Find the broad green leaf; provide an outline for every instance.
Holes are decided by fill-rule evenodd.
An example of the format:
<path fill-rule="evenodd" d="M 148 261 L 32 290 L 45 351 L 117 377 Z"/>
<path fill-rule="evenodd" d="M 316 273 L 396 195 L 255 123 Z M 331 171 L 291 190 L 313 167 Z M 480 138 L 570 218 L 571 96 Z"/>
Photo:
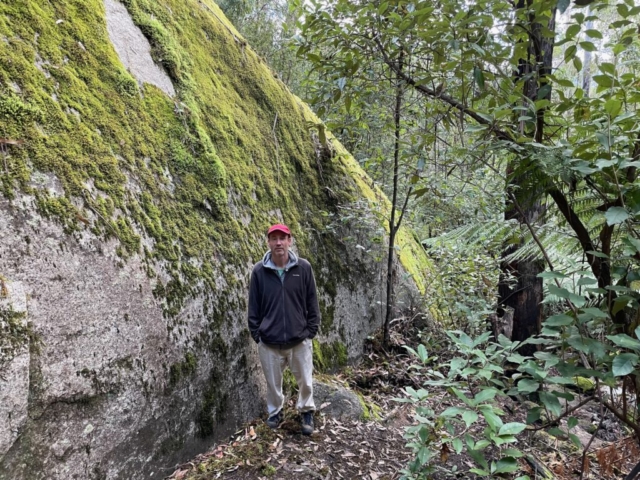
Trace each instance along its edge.
<path fill-rule="evenodd" d="M 462 358 L 455 358 L 450 361 L 450 370 L 451 372 L 456 374 L 467 364 L 467 360 L 466 360 Z"/>
<path fill-rule="evenodd" d="M 417 352 L 421 361 L 424 363 L 427 361 L 428 357 L 428 353 L 425 346 L 422 344 L 421 343 L 418 347 L 418 352 Z"/>
<path fill-rule="evenodd" d="M 417 458 L 420 463 L 420 465 L 425 465 L 428 461 L 433 455 L 427 447 L 423 446 L 419 449 L 417 456 Z"/>
<path fill-rule="evenodd" d="M 481 439 L 483 440 L 480 440 L 476 443 L 475 448 L 479 450 L 483 450 L 492 444 L 492 443 L 485 439 Z"/>
<path fill-rule="evenodd" d="M 549 271 L 547 272 L 542 272 L 537 275 L 537 277 L 545 279 L 563 279 L 568 277 L 564 274 L 560 272 L 553 271 Z"/>
<path fill-rule="evenodd" d="M 558 438 L 562 438 L 562 439 L 567 436 L 566 435 L 565 431 L 557 427 L 553 427 L 548 430 L 548 433 Z"/>
<path fill-rule="evenodd" d="M 474 473 L 481 476 L 482 477 L 486 477 L 492 474 L 490 473 L 493 473 L 487 470 L 476 468 L 472 468 L 468 470 L 470 473 Z"/>
<path fill-rule="evenodd" d="M 475 405 L 478 405 L 485 402 L 493 400 L 498 392 L 498 390 L 494 388 L 488 388 L 481 391 L 474 397 L 473 401 Z"/>
<path fill-rule="evenodd" d="M 628 295 L 621 295 L 617 297 L 611 310 L 613 315 L 617 314 L 620 311 L 627 307 L 630 303 L 634 304 L 636 301 L 632 296 Z"/>
<path fill-rule="evenodd" d="M 502 450 L 501 454 L 505 457 L 509 457 L 518 458 L 522 457 L 524 455 L 520 450 L 513 448 L 509 448 Z"/>
<path fill-rule="evenodd" d="M 598 132 L 595 135 L 598 141 L 604 148 L 607 152 L 610 148 L 610 138 L 608 133 Z"/>
<path fill-rule="evenodd" d="M 575 321 L 572 317 L 562 314 L 554 315 L 547 318 L 543 323 L 548 326 L 554 327 L 571 325 Z"/>
<path fill-rule="evenodd" d="M 458 407 L 450 407 L 443 411 L 440 415 L 440 416 L 447 417 L 454 417 L 466 411 L 462 408 Z"/>
<path fill-rule="evenodd" d="M 633 338 L 628 335 L 624 334 L 616 334 L 618 335 L 609 336 L 605 337 L 617 345 L 621 347 L 635 350 L 640 351 L 640 341 Z"/>
<path fill-rule="evenodd" d="M 602 159 L 598 159 L 595 163 L 598 168 L 601 169 L 607 168 L 617 164 L 617 160 Z"/>
<path fill-rule="evenodd" d="M 462 418 L 468 428 L 470 425 L 476 422 L 478 418 L 478 414 L 475 411 L 467 410 L 462 414 Z"/>
<path fill-rule="evenodd" d="M 624 240 L 626 243 L 636 250 L 636 252 L 640 252 L 640 240 L 632 237 L 631 236 L 627 236 Z"/>
<path fill-rule="evenodd" d="M 481 335 L 473 340 L 473 346 L 476 347 L 484 343 L 491 337 L 492 333 L 488 331 L 486 332 L 485 332 Z"/>
<path fill-rule="evenodd" d="M 565 12 L 570 4 L 570 0 L 558 0 L 557 7 L 559 11 L 561 14 Z"/>
<path fill-rule="evenodd" d="M 602 33 L 599 30 L 589 29 L 585 31 L 585 32 L 588 37 L 598 39 L 602 39 L 603 37 Z"/>
<path fill-rule="evenodd" d="M 490 431 L 489 436 L 491 440 L 496 446 L 500 446 L 504 444 L 517 442 L 517 438 L 515 436 L 511 435 L 498 435 Z"/>
<path fill-rule="evenodd" d="M 568 291 L 567 289 L 560 287 L 560 288 L 555 285 L 549 285 L 548 288 L 550 294 L 558 296 L 558 297 L 570 300 L 576 307 L 582 307 L 585 302 L 585 298 L 581 296 Z"/>
<path fill-rule="evenodd" d="M 601 318 L 605 319 L 609 317 L 609 315 L 605 312 L 597 308 L 593 307 L 588 307 L 590 308 L 582 308 L 581 310 L 586 314 L 594 318 Z"/>
<path fill-rule="evenodd" d="M 581 41 L 583 42 L 579 42 L 579 44 L 584 50 L 589 52 L 593 52 L 597 50 L 596 46 L 591 42 L 589 41 Z"/>
<path fill-rule="evenodd" d="M 637 354 L 629 353 L 623 353 L 615 357 L 613 361 L 612 370 L 614 376 L 624 376 L 629 374 L 634 371 L 636 365 L 638 364 L 639 358 Z"/>
<path fill-rule="evenodd" d="M 612 76 L 614 76 L 615 72 L 615 66 L 613 63 L 607 62 L 601 62 L 598 66 L 598 67 L 603 73 L 608 74 Z"/>
<path fill-rule="evenodd" d="M 468 453 L 477 464 L 481 465 L 484 469 L 488 469 L 489 468 L 488 463 L 484 456 L 484 454 L 481 450 L 475 449 L 471 449 L 467 451 Z M 490 472 L 487 472 L 483 475 L 486 475 Z"/>
<path fill-rule="evenodd" d="M 540 351 L 535 353 L 534 352 L 534 357 L 545 362 L 544 368 L 547 369 L 559 363 L 561 359 L 556 354 L 549 352 Z"/>
<path fill-rule="evenodd" d="M 568 338 L 567 343 L 577 350 L 581 351 L 588 354 L 594 354 L 598 358 L 602 358 L 605 356 L 606 352 L 604 344 L 602 342 L 576 334 Z"/>
<path fill-rule="evenodd" d="M 503 425 L 499 430 L 498 435 L 516 435 L 521 432 L 526 428 L 525 424 L 517 422 L 511 422 Z"/>
<path fill-rule="evenodd" d="M 532 424 L 536 422 L 540 419 L 541 415 L 542 409 L 541 407 L 536 407 L 528 410 L 527 413 L 526 423 L 528 424 Z"/>
<path fill-rule="evenodd" d="M 607 75 L 595 75 L 594 77 L 593 75 L 593 80 L 600 86 L 604 87 L 609 88 L 613 86 L 613 78 Z"/>
<path fill-rule="evenodd" d="M 539 387 L 539 383 L 533 380 L 529 379 L 522 379 L 517 382 L 517 386 L 518 392 L 527 394 L 537 391 Z"/>
<path fill-rule="evenodd" d="M 620 111 L 623 103 L 616 99 L 612 98 L 609 98 L 605 103 L 605 111 L 609 114 L 612 119 L 616 117 Z"/>
<path fill-rule="evenodd" d="M 627 220 L 630 216 L 626 209 L 622 207 L 610 207 L 605 214 L 606 221 L 609 226 L 618 224 L 622 223 Z"/>
<path fill-rule="evenodd" d="M 460 438 L 456 438 L 451 442 L 455 452 L 457 453 L 455 454 L 459 454 L 462 452 L 463 448 L 463 443 L 461 439 Z"/>
<path fill-rule="evenodd" d="M 547 409 L 556 417 L 560 416 L 561 412 L 562 412 L 562 408 L 557 397 L 553 394 L 548 392 L 540 392 L 540 399 Z"/>
<path fill-rule="evenodd" d="M 640 326 L 638 326 L 635 330 L 635 334 L 638 339 L 640 340 Z"/>
<path fill-rule="evenodd" d="M 585 277 L 583 277 L 578 280 L 577 285 L 580 286 L 597 284 L 597 280 L 593 278 Z"/>
<path fill-rule="evenodd" d="M 476 66 L 475 66 L 473 70 L 473 73 L 475 81 L 477 85 L 480 90 L 484 90 L 485 86 L 485 82 L 484 75 L 482 70 Z"/>
<path fill-rule="evenodd" d="M 579 33 L 581 29 L 580 25 L 576 24 L 572 24 L 567 28 L 566 33 L 566 37 L 569 38 L 573 38 Z M 565 59 L 566 57 L 566 52 L 565 54 Z"/>
<path fill-rule="evenodd" d="M 489 406 L 483 406 L 479 408 L 483 416 L 487 422 L 492 431 L 498 431 L 502 427 L 503 423 L 500 417 L 493 412 L 493 407 Z"/>
<path fill-rule="evenodd" d="M 471 399 L 470 399 L 462 392 L 453 386 L 451 389 L 456 396 L 465 403 L 468 407 L 473 407 L 474 405 Z"/>
<path fill-rule="evenodd" d="M 582 448 L 583 446 L 581 441 L 577 435 L 570 433 L 569 432 L 569 437 L 572 443 L 578 448 Z"/>
<path fill-rule="evenodd" d="M 582 70 L 583 64 L 581 59 L 577 56 L 575 56 L 572 62 L 577 72 L 579 72 Z"/>
<path fill-rule="evenodd" d="M 473 341 L 466 333 L 462 332 L 461 332 L 459 336 L 459 342 L 464 345 L 468 347 L 473 347 Z"/>
<path fill-rule="evenodd" d="M 547 97 L 550 93 L 552 88 L 550 84 L 545 84 L 538 90 L 536 98 L 539 100 L 539 99 L 543 99 Z M 540 108 L 536 108 L 536 110 L 538 109 Z"/>
<path fill-rule="evenodd" d="M 514 472 L 518 470 L 519 466 L 516 460 L 513 458 L 506 457 L 508 458 L 499 459 L 496 465 L 496 468 L 493 473 L 495 474 L 504 473 L 510 473 Z"/>
<path fill-rule="evenodd" d="M 572 416 L 571 418 L 570 416 L 567 422 L 567 425 L 569 429 L 575 428 L 578 424 L 578 420 L 577 418 Z"/>

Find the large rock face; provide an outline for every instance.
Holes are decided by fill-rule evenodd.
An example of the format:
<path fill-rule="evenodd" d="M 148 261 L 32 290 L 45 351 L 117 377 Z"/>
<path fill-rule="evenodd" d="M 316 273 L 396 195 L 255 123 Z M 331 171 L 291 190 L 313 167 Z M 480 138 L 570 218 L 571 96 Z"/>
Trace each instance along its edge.
<path fill-rule="evenodd" d="M 325 367 L 358 357 L 365 336 L 381 324 L 384 273 L 378 267 L 384 235 L 380 214 L 387 204 L 340 145 L 322 146 L 308 126 L 318 122 L 306 106 L 288 92 L 209 0 L 60 0 L 0 2 L 0 479 L 79 478 L 161 478 L 176 464 L 233 430 L 240 422 L 263 413 L 263 383 L 255 348 L 245 328 L 246 294 L 250 269 L 266 250 L 264 231 L 269 224 L 282 220 L 293 227 L 296 251 L 314 264 L 321 298 L 322 328 L 315 347 Z M 401 260 L 411 288 L 424 292 L 425 257 L 410 236 L 400 235 Z"/>

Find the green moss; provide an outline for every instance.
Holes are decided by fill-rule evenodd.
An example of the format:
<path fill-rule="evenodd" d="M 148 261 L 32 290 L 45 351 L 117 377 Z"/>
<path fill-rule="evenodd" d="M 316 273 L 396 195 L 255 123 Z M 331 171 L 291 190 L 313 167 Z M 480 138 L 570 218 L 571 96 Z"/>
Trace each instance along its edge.
<path fill-rule="evenodd" d="M 0 360 L 0 367 L 4 361 L 9 360 L 24 346 L 29 344 L 32 334 L 30 327 L 24 321 L 25 314 L 22 312 L 16 312 L 10 308 L 7 309 L 3 308 L 0 311 L 0 350 L 3 354 Z"/>
<path fill-rule="evenodd" d="M 321 343 L 318 339 L 313 339 L 313 348 L 314 368 L 319 372 L 327 372 L 335 370 L 346 365 L 348 360 L 348 354 L 346 346 L 342 343 L 338 341 L 331 343 Z"/>
<path fill-rule="evenodd" d="M 267 477 L 271 477 L 275 475 L 277 471 L 275 467 L 269 464 L 265 464 L 261 470 L 261 474 Z"/>
<path fill-rule="evenodd" d="M 576 376 L 574 379 L 575 384 L 578 388 L 579 389 L 584 392 L 588 392 L 594 390 L 596 385 L 594 381 L 588 378 L 584 377 Z"/>
<path fill-rule="evenodd" d="M 196 373 L 197 369 L 197 359 L 192 352 L 187 352 L 185 356 L 183 361 L 175 363 L 170 367 L 169 376 L 169 384 L 174 387 L 179 381 L 186 377 L 192 376 Z"/>
<path fill-rule="evenodd" d="M 196 423 L 198 430 L 198 435 L 202 438 L 206 438 L 210 436 L 214 433 L 216 424 L 224 421 L 227 408 L 228 408 L 229 396 L 227 392 L 223 392 L 221 386 L 221 380 L 215 372 L 211 377 L 202 397 L 202 401 L 200 409 L 196 417 Z"/>
<path fill-rule="evenodd" d="M 287 396 L 291 396 L 295 395 L 298 390 L 297 383 L 293 374 L 289 369 L 285 369 L 283 376 L 283 391 Z"/>
<path fill-rule="evenodd" d="M 371 403 L 367 403 L 364 397 L 359 392 L 355 392 L 358 397 L 361 406 L 363 410 L 362 421 L 377 421 L 381 420 L 381 413 L 382 409 L 376 404 L 372 402 Z"/>
<path fill-rule="evenodd" d="M 103 239 L 116 239 L 121 262 L 141 255 L 147 276 L 156 278 L 155 297 L 162 306 L 170 335 L 177 335 L 186 320 L 179 316 L 188 298 L 214 293 L 221 300 L 243 280 L 234 278 L 262 256 L 265 227 L 277 220 L 283 220 L 293 228 L 298 252 L 313 262 L 320 290 L 331 299 L 323 305 L 322 334 L 334 331 L 334 303 L 338 288 L 362 273 L 349 257 L 349 247 L 327 230 L 322 212 L 337 214 L 338 206 L 366 197 L 374 210 L 387 204 L 351 156 L 335 143 L 337 156 L 324 155 L 319 163 L 307 121 L 320 122 L 300 100 L 294 97 L 245 43 L 211 0 L 124 0 L 129 13 L 150 41 L 153 58 L 167 70 L 178 94 L 172 99 L 150 84 L 139 85 L 123 67 L 108 37 L 103 0 L 58 0 L 54 2 L 0 2 L 0 136 L 24 142 L 8 147 L 0 166 L 1 194 L 11 201 L 19 191 L 35 196 L 39 213 L 59 222 L 68 234 L 86 229 Z M 199 401 L 198 432 L 205 438 L 225 415 L 228 394 L 218 389 L 224 373 L 214 371 Z M 244 307 L 222 300 L 205 315 L 211 328 L 198 341 L 197 348 L 213 351 L 222 362 L 229 354 L 218 333 L 231 318 L 226 312 Z M 321 344 L 313 342 L 317 368 L 327 371 L 347 363 L 347 351 L 344 343 Z M 187 358 L 168 369 L 169 383 L 178 381 L 197 367 Z M 425 259 L 411 260 L 420 250 L 401 247 L 412 254 L 401 255 L 401 262 L 414 262 L 411 275 L 428 272 Z M 35 179 L 43 174 L 55 179 L 61 190 L 54 195 Z M 228 291 L 218 289 L 220 274 L 228 283 Z M 250 215 L 251 221 L 245 225 L 239 218 Z M 230 271 L 220 271 L 223 264 L 231 265 Z"/>

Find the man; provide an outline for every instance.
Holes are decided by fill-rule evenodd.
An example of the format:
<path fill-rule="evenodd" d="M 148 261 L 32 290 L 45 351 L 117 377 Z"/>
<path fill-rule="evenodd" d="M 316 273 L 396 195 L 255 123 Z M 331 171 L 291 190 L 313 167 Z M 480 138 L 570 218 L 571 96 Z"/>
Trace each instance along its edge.
<path fill-rule="evenodd" d="M 288 364 L 296 380 L 299 390 L 296 408 L 301 414 L 303 435 L 313 434 L 313 414 L 315 410 L 312 385 L 313 355 L 312 341 L 318 330 L 320 319 L 315 280 L 311 266 L 307 260 L 298 257 L 290 249 L 292 242 L 290 229 L 286 225 L 276 224 L 269 228 L 267 234 L 269 250 L 253 268 L 249 293 L 248 322 L 251 335 L 258 345 L 260 359 L 267 385 L 268 427 L 276 429 L 283 419 L 284 397 L 282 391 L 283 371 Z"/>

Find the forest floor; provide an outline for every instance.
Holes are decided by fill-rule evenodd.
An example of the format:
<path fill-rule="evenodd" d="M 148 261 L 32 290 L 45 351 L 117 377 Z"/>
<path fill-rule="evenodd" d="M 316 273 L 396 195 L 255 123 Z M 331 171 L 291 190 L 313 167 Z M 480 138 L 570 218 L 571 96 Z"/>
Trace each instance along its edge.
<path fill-rule="evenodd" d="M 414 456 L 404 437 L 406 427 L 417 424 L 412 404 L 396 402 L 397 398 L 406 397 L 404 387 L 423 388 L 419 375 L 410 366 L 414 361 L 401 346 L 416 343 L 415 330 L 409 325 L 396 324 L 392 336 L 393 348 L 388 352 L 383 351 L 375 341 L 368 345 L 368 350 L 358 366 L 348 368 L 331 379 L 357 391 L 378 414 L 374 421 L 340 420 L 324 415 L 321 407 L 314 417 L 315 431 L 310 437 L 301 435 L 299 420 L 291 399 L 286 405 L 284 422 L 275 431 L 268 428 L 262 419 L 253 419 L 226 442 L 214 445 L 209 451 L 178 467 L 169 480 L 192 480 L 227 479 L 242 480 L 345 479 L 388 480 L 401 478 L 403 470 Z M 568 441 L 550 435 L 545 429 L 527 430 L 518 436 L 518 446 L 525 455 L 519 459 L 519 470 L 513 474 L 496 476 L 491 478 L 519 479 L 598 480 L 624 479 L 640 459 L 638 443 L 620 423 L 597 409 L 595 405 L 588 404 L 575 414 L 594 425 L 595 435 L 580 435 L 584 448 L 578 448 Z M 476 466 L 471 458 L 463 452 L 457 456 L 447 444 L 442 444 L 433 474 L 426 478 L 441 480 L 449 478 L 468 479 L 481 478 L 468 471 Z M 430 388 L 429 406 L 439 412 L 451 406 L 465 406 L 445 389 Z M 501 408 L 505 411 L 504 422 L 524 422 L 528 406 L 506 397 L 500 397 Z M 439 355 L 439 363 L 446 361 L 452 352 L 443 347 Z M 474 436 L 481 437 L 484 426 L 478 421 Z M 447 436 L 444 432 L 433 432 L 437 435 Z"/>

